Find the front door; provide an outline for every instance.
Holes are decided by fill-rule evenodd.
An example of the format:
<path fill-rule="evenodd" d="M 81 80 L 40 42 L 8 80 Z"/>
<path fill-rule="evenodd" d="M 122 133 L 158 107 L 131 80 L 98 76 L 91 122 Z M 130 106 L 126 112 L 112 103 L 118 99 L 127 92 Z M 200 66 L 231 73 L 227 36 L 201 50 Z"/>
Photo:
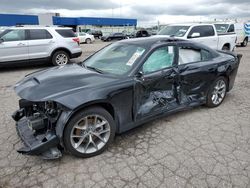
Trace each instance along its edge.
<path fill-rule="evenodd" d="M 177 101 L 176 84 L 175 82 L 177 75 L 175 52 L 175 46 L 164 46 L 158 48 L 152 52 L 143 65 L 140 71 L 141 75 L 136 77 L 134 97 L 134 111 L 135 119 L 138 120 L 142 119 L 146 117 L 153 116 L 167 111 L 173 109 L 177 107 Z"/>
<path fill-rule="evenodd" d="M 28 43 L 26 39 L 26 34 L 24 29 L 15 29 L 11 30 L 11 29 L 3 32 L 0 36 L 1 40 L 0 45 L 0 63 L 3 62 L 14 61 L 27 60 L 29 59 L 28 48 Z"/>

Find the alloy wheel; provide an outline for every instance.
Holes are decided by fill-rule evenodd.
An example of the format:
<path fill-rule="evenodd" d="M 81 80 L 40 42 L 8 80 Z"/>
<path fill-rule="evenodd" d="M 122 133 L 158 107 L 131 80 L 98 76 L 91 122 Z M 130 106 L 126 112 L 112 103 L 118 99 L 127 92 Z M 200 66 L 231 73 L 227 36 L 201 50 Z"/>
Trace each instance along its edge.
<path fill-rule="evenodd" d="M 56 64 L 61 66 L 67 64 L 68 62 L 68 57 L 64 54 L 58 54 L 56 57 Z"/>
<path fill-rule="evenodd" d="M 223 100 L 225 96 L 226 92 L 226 85 L 225 81 L 220 79 L 220 80 L 217 81 L 215 85 L 211 96 L 211 101 L 212 99 L 213 104 L 217 105 L 221 103 Z"/>
<path fill-rule="evenodd" d="M 111 130 L 110 125 L 107 120 L 103 117 L 99 115 L 89 115 L 80 119 L 73 127 L 71 131 L 70 138 L 71 145 L 75 148 L 74 149 L 81 153 L 86 154 L 90 154 L 95 152 L 98 151 L 105 146 L 109 139 Z"/>

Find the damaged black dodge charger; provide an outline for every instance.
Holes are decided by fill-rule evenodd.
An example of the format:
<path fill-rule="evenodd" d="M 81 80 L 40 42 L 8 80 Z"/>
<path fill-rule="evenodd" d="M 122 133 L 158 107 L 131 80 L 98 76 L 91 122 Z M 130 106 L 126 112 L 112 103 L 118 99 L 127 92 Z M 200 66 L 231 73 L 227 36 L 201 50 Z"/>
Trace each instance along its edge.
<path fill-rule="evenodd" d="M 114 43 L 104 48 L 93 55 L 80 64 L 75 64 L 52 68 L 36 72 L 29 75 L 15 85 L 15 91 L 21 98 L 19 102 L 20 109 L 13 114 L 18 133 L 25 145 L 17 151 L 21 153 L 41 155 L 45 158 L 59 158 L 63 150 L 80 157 L 89 157 L 102 153 L 112 141 L 116 133 L 121 133 L 146 122 L 174 112 L 205 104 L 209 107 L 215 107 L 221 104 L 227 93 L 233 87 L 241 56 L 226 52 L 215 51 L 207 47 L 188 41 L 171 38 L 160 37 L 126 40 Z"/>

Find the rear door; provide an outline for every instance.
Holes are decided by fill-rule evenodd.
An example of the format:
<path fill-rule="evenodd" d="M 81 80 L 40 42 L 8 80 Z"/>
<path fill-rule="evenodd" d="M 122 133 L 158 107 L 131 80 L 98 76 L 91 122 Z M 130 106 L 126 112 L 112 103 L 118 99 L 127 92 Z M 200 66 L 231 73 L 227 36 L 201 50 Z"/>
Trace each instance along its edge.
<path fill-rule="evenodd" d="M 185 105 L 194 104 L 198 104 L 203 103 L 206 98 L 207 92 L 211 84 L 216 77 L 217 73 L 218 64 L 212 54 L 207 50 L 187 43 L 185 44 L 178 44 L 178 67 L 179 75 L 178 82 L 179 84 L 177 89 L 179 94 L 178 97 L 179 103 Z"/>
<path fill-rule="evenodd" d="M 192 40 L 194 41 L 210 47 L 210 48 L 217 49 L 218 41 L 218 36 L 216 36 L 215 30 L 213 26 L 211 25 L 203 25 L 199 26 L 194 26 L 190 31 L 187 37 L 187 38 Z"/>
<path fill-rule="evenodd" d="M 50 55 L 51 50 L 52 50 L 55 43 L 56 42 L 52 35 L 45 29 L 31 29 L 27 30 L 28 34 L 28 38 L 29 54 L 29 58 L 32 59 L 40 59 L 49 57 Z"/>
<path fill-rule="evenodd" d="M 6 30 L 0 34 L 1 41 L 0 44 L 0 62 L 16 61 L 27 60 L 29 59 L 28 50 L 28 43 L 26 39 L 26 31 L 23 29 L 16 29 L 10 30 L 12 29 L 8 29 Z"/>

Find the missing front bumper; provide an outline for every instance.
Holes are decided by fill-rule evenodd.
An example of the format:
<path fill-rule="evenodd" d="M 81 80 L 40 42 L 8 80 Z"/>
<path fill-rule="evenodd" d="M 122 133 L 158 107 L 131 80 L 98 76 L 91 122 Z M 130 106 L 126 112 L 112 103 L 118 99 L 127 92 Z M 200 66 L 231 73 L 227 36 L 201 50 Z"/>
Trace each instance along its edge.
<path fill-rule="evenodd" d="M 16 151 L 20 152 L 19 153 L 31 155 L 41 155 L 46 159 L 54 159 L 59 158 L 62 156 L 61 151 L 57 149 L 58 143 L 59 145 L 59 140 L 57 136 L 54 132 L 50 131 L 49 131 L 44 134 L 37 134 L 37 135 L 28 127 L 29 123 L 28 120 L 25 116 L 18 121 L 17 122 L 16 126 L 17 132 L 24 144 L 24 146 Z"/>

